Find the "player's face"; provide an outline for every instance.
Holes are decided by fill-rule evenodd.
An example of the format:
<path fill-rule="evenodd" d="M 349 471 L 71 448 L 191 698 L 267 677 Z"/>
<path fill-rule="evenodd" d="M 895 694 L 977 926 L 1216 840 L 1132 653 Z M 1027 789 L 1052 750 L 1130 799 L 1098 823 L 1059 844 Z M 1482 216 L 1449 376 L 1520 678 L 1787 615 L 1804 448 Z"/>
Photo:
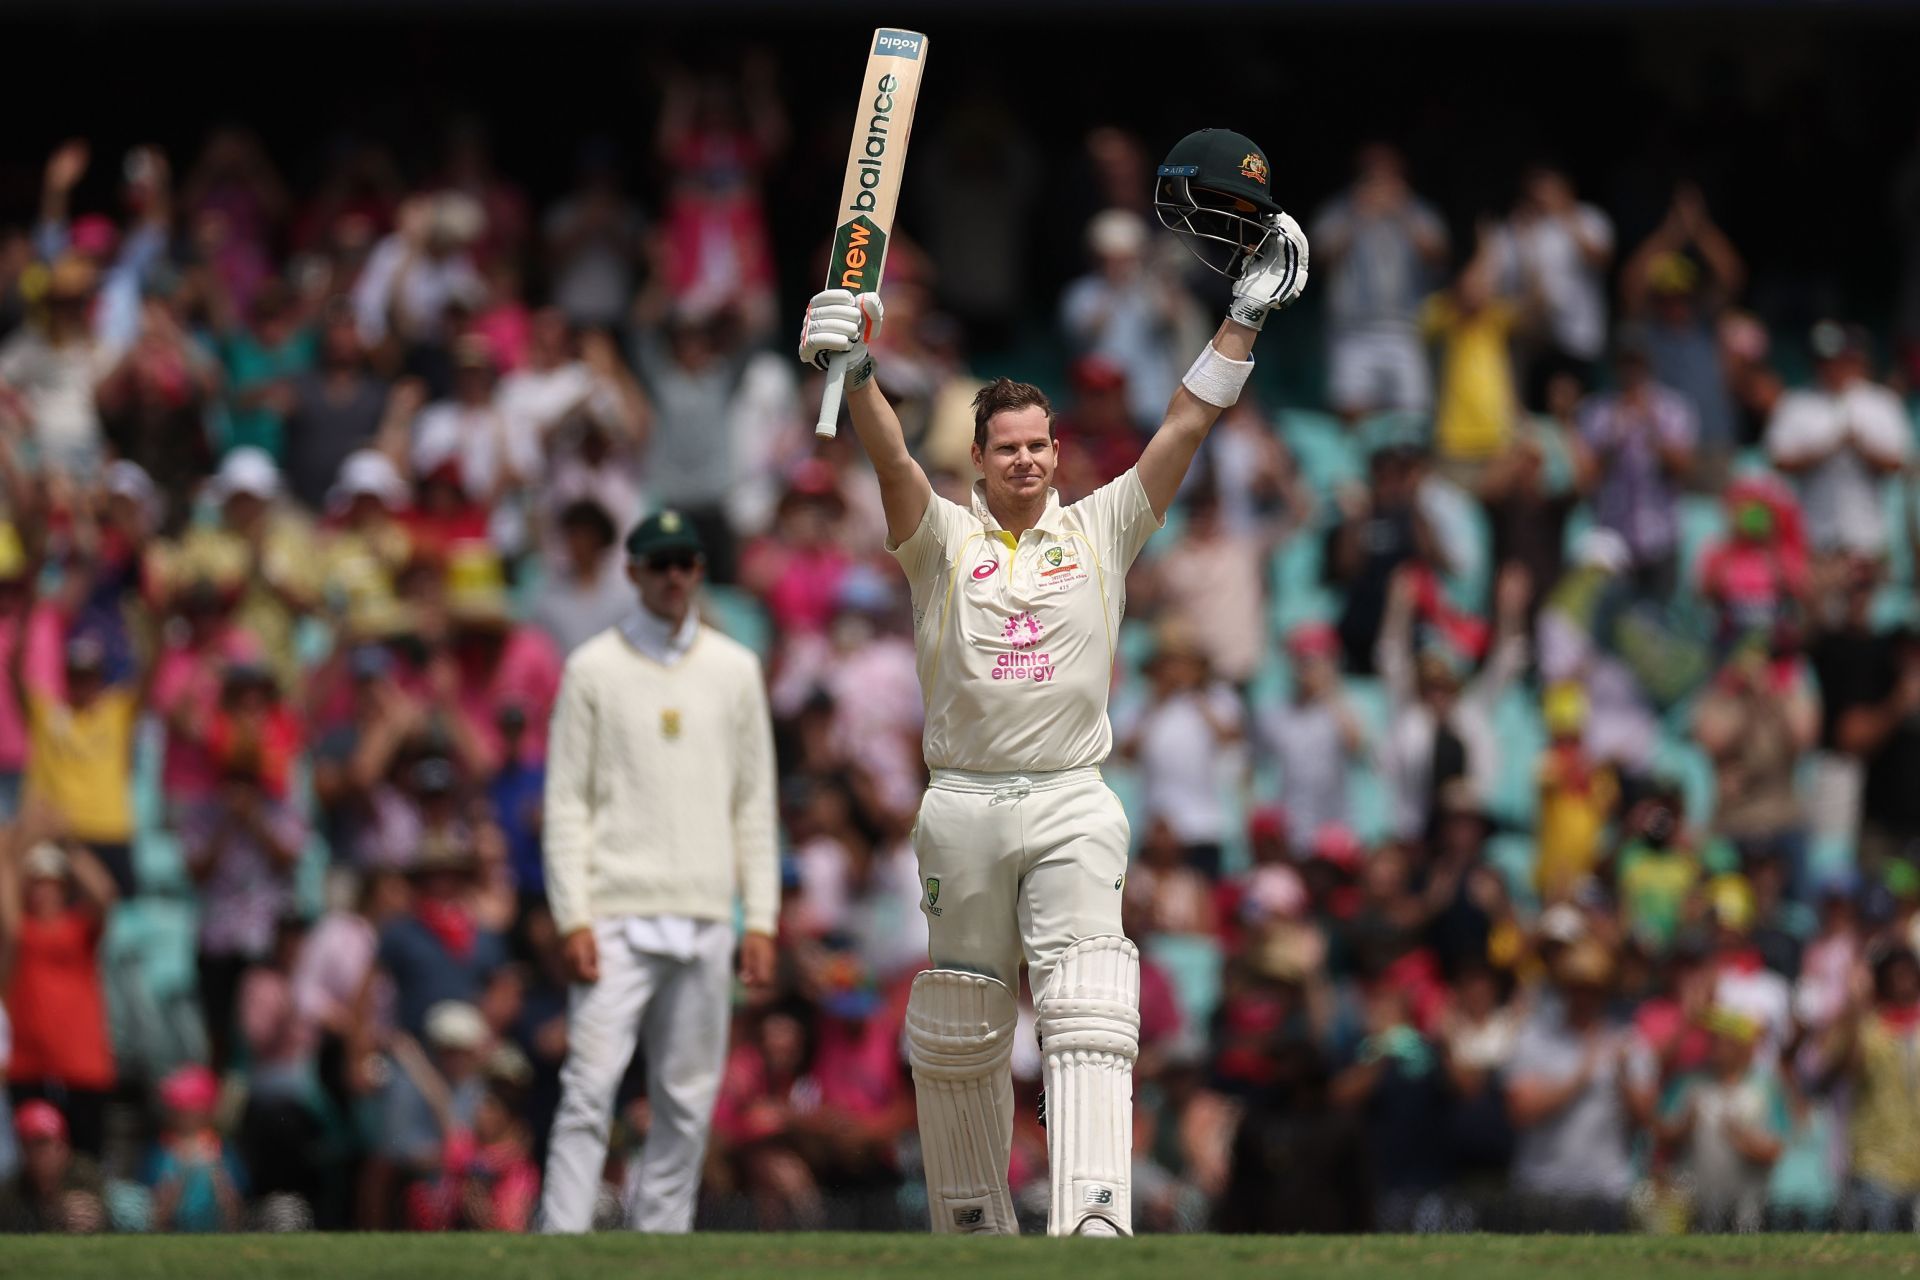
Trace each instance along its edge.
<path fill-rule="evenodd" d="M 1044 497 L 1057 465 L 1057 446 L 1050 433 L 1047 412 L 1036 405 L 997 413 L 988 423 L 985 449 L 974 448 L 974 461 L 984 479 L 989 497 L 1017 504 L 1026 504 Z"/>
<path fill-rule="evenodd" d="M 642 604 L 656 616 L 676 623 L 685 618 L 702 577 L 704 565 L 701 557 L 690 551 L 675 550 L 655 554 L 642 561 L 629 563 L 629 576 L 638 588 Z"/>

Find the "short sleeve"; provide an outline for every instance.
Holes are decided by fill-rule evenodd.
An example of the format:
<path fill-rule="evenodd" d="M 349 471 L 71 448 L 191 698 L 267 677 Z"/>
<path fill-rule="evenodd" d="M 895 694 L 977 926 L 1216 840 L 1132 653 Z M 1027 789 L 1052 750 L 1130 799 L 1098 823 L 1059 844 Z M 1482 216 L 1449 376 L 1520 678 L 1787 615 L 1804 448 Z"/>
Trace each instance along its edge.
<path fill-rule="evenodd" d="M 972 517 L 968 511 L 937 493 L 932 493 L 920 523 L 909 537 L 896 545 L 890 542 L 886 549 L 900 564 L 908 579 L 916 600 L 920 599 L 950 565 Z"/>
<path fill-rule="evenodd" d="M 1769 458 L 1775 462 L 1791 461 L 1804 455 L 1824 449 L 1829 444 L 1826 417 L 1814 400 L 1804 394 L 1790 393 L 1781 400 L 1767 427 L 1764 442 Z"/>
<path fill-rule="evenodd" d="M 1875 388 L 1872 395 L 1859 395 L 1849 407 L 1853 411 L 1850 416 L 1854 432 L 1878 454 L 1904 459 L 1910 453 L 1911 429 L 1898 399 Z"/>
<path fill-rule="evenodd" d="M 1164 525 L 1164 519 L 1156 516 L 1135 467 L 1067 508 L 1080 519 L 1084 532 L 1093 540 L 1103 568 L 1110 573 L 1123 573 L 1129 569 L 1150 536 Z"/>

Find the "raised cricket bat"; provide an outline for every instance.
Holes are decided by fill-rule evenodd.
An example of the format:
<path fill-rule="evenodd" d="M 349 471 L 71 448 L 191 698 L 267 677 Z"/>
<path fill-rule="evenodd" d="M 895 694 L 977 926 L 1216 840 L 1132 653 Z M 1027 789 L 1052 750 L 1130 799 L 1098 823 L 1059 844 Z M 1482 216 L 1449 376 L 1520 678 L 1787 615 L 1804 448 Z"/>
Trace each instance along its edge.
<path fill-rule="evenodd" d="M 856 294 L 878 291 L 898 198 L 910 132 L 928 46 L 926 35 L 883 27 L 874 33 L 870 57 L 866 66 L 838 211 L 838 220 L 825 288 L 843 288 Z M 835 437 L 840 412 L 847 355 L 838 354 L 829 359 L 816 435 L 823 438 Z"/>

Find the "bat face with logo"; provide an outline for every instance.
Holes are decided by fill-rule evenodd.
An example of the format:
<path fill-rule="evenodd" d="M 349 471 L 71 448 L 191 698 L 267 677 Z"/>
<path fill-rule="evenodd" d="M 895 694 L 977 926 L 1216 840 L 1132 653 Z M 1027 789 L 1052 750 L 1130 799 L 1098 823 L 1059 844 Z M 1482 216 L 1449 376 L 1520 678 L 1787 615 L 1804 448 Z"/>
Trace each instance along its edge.
<path fill-rule="evenodd" d="M 881 27 L 874 33 L 870 56 L 862 80 L 850 151 L 837 213 L 838 219 L 825 287 L 858 293 L 878 291 L 897 203 L 909 137 L 928 45 L 927 37 L 919 33 Z M 846 359 L 837 355 L 830 360 L 816 434 L 829 439 L 836 433 Z"/>

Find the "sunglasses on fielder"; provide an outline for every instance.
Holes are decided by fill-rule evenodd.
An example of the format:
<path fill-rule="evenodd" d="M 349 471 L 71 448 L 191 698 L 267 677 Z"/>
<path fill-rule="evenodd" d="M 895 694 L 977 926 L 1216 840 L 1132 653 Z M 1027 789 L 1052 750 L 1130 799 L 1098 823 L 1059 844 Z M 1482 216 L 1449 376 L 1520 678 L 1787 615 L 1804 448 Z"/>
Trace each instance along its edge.
<path fill-rule="evenodd" d="M 691 573 L 700 565 L 701 558 L 698 554 L 690 551 L 663 552 L 647 557 L 643 563 L 648 572 L 660 575 L 675 571 Z"/>

